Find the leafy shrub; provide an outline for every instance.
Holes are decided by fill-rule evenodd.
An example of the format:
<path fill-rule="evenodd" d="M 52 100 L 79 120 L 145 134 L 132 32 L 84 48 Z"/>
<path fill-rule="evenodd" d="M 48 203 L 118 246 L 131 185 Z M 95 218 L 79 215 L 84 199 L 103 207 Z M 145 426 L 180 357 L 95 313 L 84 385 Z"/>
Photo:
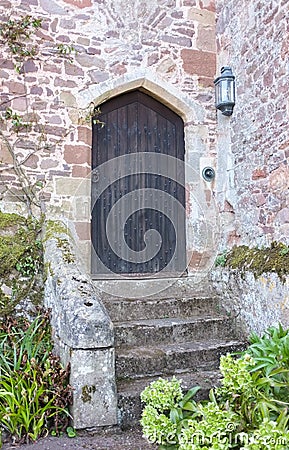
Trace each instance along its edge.
<path fill-rule="evenodd" d="M 52 348 L 48 313 L 42 313 L 31 323 L 24 319 L 7 319 L 2 325 L 2 330 L 0 334 L 0 427 L 11 435 L 16 441 L 34 440 L 53 429 L 58 433 L 68 425 L 69 418 L 68 407 L 71 401 L 71 389 L 68 383 L 69 371 L 61 366 L 59 358 L 52 354 Z"/>
<path fill-rule="evenodd" d="M 175 448 L 174 446 L 178 441 L 178 436 L 187 420 L 188 417 L 192 417 L 193 412 L 197 414 L 196 403 L 191 399 L 200 388 L 196 387 L 190 390 L 184 396 L 181 388 L 179 380 L 174 377 L 169 381 L 161 378 L 155 381 L 142 392 L 141 399 L 147 405 L 143 412 L 141 422 L 144 433 L 151 442 L 155 442 L 164 445 L 164 448 Z"/>
<path fill-rule="evenodd" d="M 210 449 L 219 450 L 278 450 L 289 448 L 289 415 L 288 411 L 289 403 L 289 330 L 284 330 L 281 325 L 269 328 L 262 337 L 252 334 L 248 348 L 239 356 L 229 354 L 220 358 L 220 370 L 223 376 L 221 386 L 210 391 L 210 399 L 196 403 L 192 398 L 199 388 L 192 388 L 186 396 L 182 392 L 180 381 L 174 378 L 170 381 L 161 379 L 153 383 L 145 389 L 140 398 L 145 404 L 141 421 L 144 434 L 150 442 L 160 444 L 159 449 L 168 450 L 206 450 Z"/>

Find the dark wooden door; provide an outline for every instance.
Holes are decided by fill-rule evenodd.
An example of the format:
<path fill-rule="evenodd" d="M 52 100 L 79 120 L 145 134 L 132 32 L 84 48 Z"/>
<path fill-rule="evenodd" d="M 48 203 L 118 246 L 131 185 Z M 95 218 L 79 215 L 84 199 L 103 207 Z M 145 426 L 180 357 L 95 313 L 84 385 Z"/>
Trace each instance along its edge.
<path fill-rule="evenodd" d="M 92 276 L 120 274 L 128 274 L 137 276 L 151 274 L 165 274 L 169 276 L 184 272 L 186 267 L 185 210 L 184 129 L 182 119 L 166 106 L 141 91 L 133 91 L 112 99 L 101 105 L 101 114 L 97 118 L 100 123 L 93 120 L 92 177 Z"/>

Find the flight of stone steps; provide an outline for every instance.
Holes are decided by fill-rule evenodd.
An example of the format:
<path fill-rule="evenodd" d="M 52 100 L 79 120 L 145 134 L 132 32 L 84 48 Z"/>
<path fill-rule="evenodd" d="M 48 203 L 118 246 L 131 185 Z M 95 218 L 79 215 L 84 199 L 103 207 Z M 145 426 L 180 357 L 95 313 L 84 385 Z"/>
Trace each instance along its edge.
<path fill-rule="evenodd" d="M 202 387 L 198 394 L 198 399 L 207 397 L 210 388 L 218 383 L 220 376 L 218 369 L 219 365 L 220 355 L 241 350 L 243 346 L 242 340 L 235 336 L 233 320 L 220 310 L 219 301 L 212 293 L 200 292 L 194 293 L 193 289 L 180 290 L 175 288 L 150 297 L 136 298 L 119 298 L 115 296 L 107 296 L 103 302 L 114 324 L 119 417 L 119 424 L 125 429 L 138 423 L 141 413 L 140 392 L 152 381 L 160 377 L 170 378 L 174 375 L 182 380 L 182 385 L 185 390 L 197 385 Z"/>

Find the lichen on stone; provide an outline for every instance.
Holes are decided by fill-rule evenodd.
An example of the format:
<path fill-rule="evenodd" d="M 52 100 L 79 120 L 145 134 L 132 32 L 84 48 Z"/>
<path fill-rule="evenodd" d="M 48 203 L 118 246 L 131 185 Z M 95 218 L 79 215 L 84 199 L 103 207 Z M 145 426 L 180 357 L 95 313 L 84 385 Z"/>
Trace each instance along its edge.
<path fill-rule="evenodd" d="M 258 278 L 261 274 L 273 272 L 278 274 L 279 278 L 283 281 L 285 281 L 285 276 L 289 274 L 289 247 L 283 243 L 273 241 L 270 247 L 264 248 L 251 248 L 245 245 L 233 247 L 226 255 L 226 259 L 225 266 L 234 269 L 240 270 L 241 272 L 250 271 L 254 274 L 255 278 Z"/>
<path fill-rule="evenodd" d="M 46 241 L 49 239 L 54 238 L 58 235 L 60 234 L 64 234 L 70 236 L 70 233 L 68 228 L 64 223 L 59 220 L 47 220 L 45 223 L 45 232 L 44 241 Z"/>
<path fill-rule="evenodd" d="M 44 241 L 51 239 L 55 239 L 57 243 L 57 247 L 61 249 L 62 251 L 63 260 L 68 263 L 72 263 L 75 262 L 75 257 L 71 249 L 71 246 L 68 238 L 72 238 L 70 232 L 67 226 L 63 222 L 59 221 L 48 220 L 46 223 L 46 227 Z M 67 238 L 62 236 L 66 234 Z"/>
<path fill-rule="evenodd" d="M 91 386 L 86 385 L 82 387 L 82 393 L 81 398 L 84 403 L 91 402 L 92 398 L 92 393 L 93 395 L 96 391 L 96 387 L 94 386 L 95 385 Z"/>

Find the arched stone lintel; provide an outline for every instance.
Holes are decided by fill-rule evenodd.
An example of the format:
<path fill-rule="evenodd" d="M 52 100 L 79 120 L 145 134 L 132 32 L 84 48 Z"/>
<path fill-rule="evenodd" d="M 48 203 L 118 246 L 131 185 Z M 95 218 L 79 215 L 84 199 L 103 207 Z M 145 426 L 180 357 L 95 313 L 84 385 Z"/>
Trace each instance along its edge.
<path fill-rule="evenodd" d="M 111 79 L 105 82 L 96 84 L 92 84 L 87 88 L 78 92 L 76 96 L 77 105 L 81 108 L 87 108 L 92 102 L 97 106 L 114 97 L 123 93 L 136 89 L 140 89 L 152 96 L 178 114 L 184 121 L 185 125 L 188 123 L 202 123 L 205 116 L 205 108 L 201 105 L 189 98 L 176 88 L 158 77 L 146 71 L 138 71 L 134 73 L 127 74 L 115 79 Z"/>

